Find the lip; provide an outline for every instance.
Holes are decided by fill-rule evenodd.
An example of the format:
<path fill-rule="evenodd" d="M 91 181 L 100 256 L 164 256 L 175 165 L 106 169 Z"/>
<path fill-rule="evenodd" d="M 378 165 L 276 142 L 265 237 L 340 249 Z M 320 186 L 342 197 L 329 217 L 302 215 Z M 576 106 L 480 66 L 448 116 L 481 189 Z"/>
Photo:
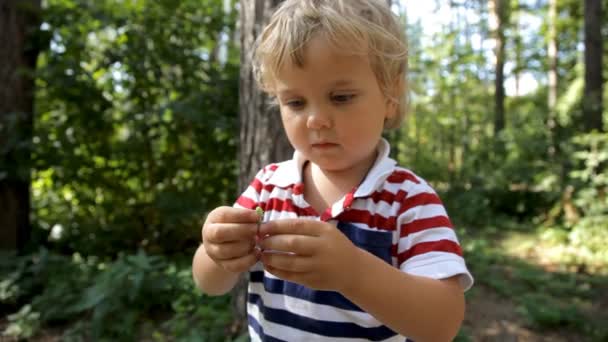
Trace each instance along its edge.
<path fill-rule="evenodd" d="M 321 143 L 315 143 L 311 145 L 313 146 L 311 147 L 324 149 L 329 148 L 336 147 L 339 145 L 335 143 L 325 142 L 319 142 Z"/>

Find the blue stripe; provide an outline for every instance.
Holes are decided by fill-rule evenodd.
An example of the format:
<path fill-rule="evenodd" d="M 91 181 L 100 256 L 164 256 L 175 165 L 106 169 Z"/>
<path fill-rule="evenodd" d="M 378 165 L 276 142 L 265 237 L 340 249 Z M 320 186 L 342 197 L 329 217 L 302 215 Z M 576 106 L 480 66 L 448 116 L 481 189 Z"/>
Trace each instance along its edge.
<path fill-rule="evenodd" d="M 264 332 L 263 327 L 261 327 L 259 323 L 253 316 L 249 315 L 248 314 L 248 318 L 249 326 L 253 328 L 253 329 L 258 335 L 261 339 L 262 341 L 275 342 L 286 342 L 285 340 L 281 340 L 270 336 L 266 336 Z"/>
<path fill-rule="evenodd" d="M 362 312 L 364 311 L 339 293 L 332 291 L 326 291 L 314 290 L 304 286 L 284 280 L 265 277 L 263 271 L 252 271 L 250 274 L 250 282 L 259 283 L 263 283 L 265 291 L 274 294 L 285 295 L 315 303 L 336 307 L 341 309 Z"/>
<path fill-rule="evenodd" d="M 329 337 L 362 338 L 372 341 L 380 341 L 397 335 L 396 333 L 385 326 L 366 328 L 350 322 L 335 322 L 318 320 L 298 315 L 285 310 L 269 308 L 264 306 L 263 300 L 259 295 L 253 294 L 249 294 L 249 302 L 258 306 L 265 319 L 272 322 L 316 334 Z"/>

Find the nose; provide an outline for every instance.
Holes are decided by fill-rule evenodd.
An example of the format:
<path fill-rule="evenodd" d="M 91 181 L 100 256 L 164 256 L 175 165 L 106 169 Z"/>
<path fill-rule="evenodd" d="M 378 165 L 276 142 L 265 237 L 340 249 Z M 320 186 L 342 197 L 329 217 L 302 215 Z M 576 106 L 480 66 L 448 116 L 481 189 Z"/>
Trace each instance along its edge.
<path fill-rule="evenodd" d="M 330 128 L 332 124 L 331 114 L 330 113 L 330 109 L 326 108 L 322 106 L 311 106 L 310 109 L 307 120 L 307 127 L 310 129 L 317 130 L 326 128 Z"/>

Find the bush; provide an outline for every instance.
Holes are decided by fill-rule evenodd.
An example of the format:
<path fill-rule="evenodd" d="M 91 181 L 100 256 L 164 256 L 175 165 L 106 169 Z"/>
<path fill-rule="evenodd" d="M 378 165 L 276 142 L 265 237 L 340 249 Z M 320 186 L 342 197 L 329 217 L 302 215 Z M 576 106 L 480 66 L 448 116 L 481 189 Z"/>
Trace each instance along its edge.
<path fill-rule="evenodd" d="M 216 340 L 228 334 L 226 328 L 231 321 L 229 297 L 208 298 L 200 294 L 193 284 L 189 262 L 171 262 L 164 257 L 149 255 L 142 251 L 135 254 L 123 254 L 113 261 L 103 261 L 93 257 L 84 259 L 77 254 L 69 258 L 42 249 L 28 256 L 10 258 L 10 262 L 0 263 L 0 276 L 3 280 L 0 284 L 0 304 L 14 308 L 16 312 L 8 316 L 9 324 L 2 334 L 16 338 L 29 338 L 36 335 L 41 327 L 60 324 L 66 328 L 64 340 L 131 341 L 141 336 L 142 327 L 149 326 L 158 327 L 151 337 L 166 337 L 173 340 Z"/>

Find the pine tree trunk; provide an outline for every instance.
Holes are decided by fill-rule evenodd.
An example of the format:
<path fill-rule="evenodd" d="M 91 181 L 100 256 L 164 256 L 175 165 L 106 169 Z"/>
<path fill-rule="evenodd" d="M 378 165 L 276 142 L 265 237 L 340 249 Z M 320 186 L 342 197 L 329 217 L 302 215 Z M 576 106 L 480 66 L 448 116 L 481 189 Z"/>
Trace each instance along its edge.
<path fill-rule="evenodd" d="M 602 98 L 603 92 L 603 76 L 602 63 L 603 41 L 601 29 L 602 19 L 602 0 L 585 0 L 585 11 L 584 16 L 585 26 L 585 82 L 583 103 L 584 121 L 584 126 L 586 131 L 596 130 L 603 131 L 603 122 L 602 118 L 603 104 Z"/>
<path fill-rule="evenodd" d="M 240 103 L 239 175 L 238 183 L 240 191 L 244 190 L 259 170 L 269 163 L 281 161 L 291 158 L 293 151 L 284 133 L 278 109 L 269 107 L 270 103 L 269 98 L 257 88 L 252 72 L 251 61 L 251 54 L 254 41 L 267 22 L 274 9 L 282 0 L 242 0 L 241 4 L 240 17 L 241 60 L 240 81 L 240 91 L 239 95 Z M 242 279 L 233 291 L 233 306 L 234 320 L 233 333 L 243 333 L 247 327 L 246 305 L 247 301 L 246 280 Z"/>
<path fill-rule="evenodd" d="M 38 54 L 38 47 L 32 33 L 36 32 L 39 25 L 40 0 L 0 0 L 0 249 L 22 250 L 29 238 L 31 228 L 29 219 L 30 203 L 30 178 L 31 154 L 30 150 L 33 131 L 33 106 L 34 80 L 31 76 L 35 66 Z"/>
<path fill-rule="evenodd" d="M 512 5 L 514 10 L 512 17 L 514 28 L 514 59 L 515 67 L 513 71 L 515 80 L 515 91 L 514 95 L 518 98 L 521 94 L 521 74 L 524 67 L 523 54 L 524 47 L 522 34 L 521 19 L 521 13 L 523 10 L 520 4 L 520 0 L 514 0 Z"/>
<path fill-rule="evenodd" d="M 557 142 L 555 138 L 556 122 L 556 111 L 558 92 L 558 68 L 557 54 L 558 50 L 557 37 L 557 0 L 549 0 L 549 7 L 548 40 L 548 68 L 548 95 L 547 102 L 548 110 L 547 127 L 550 141 L 548 154 L 551 158 L 555 155 Z"/>
<path fill-rule="evenodd" d="M 504 103 L 505 99 L 504 76 L 505 54 L 505 36 L 504 32 L 506 21 L 506 12 L 507 0 L 489 0 L 488 4 L 490 15 L 490 29 L 495 45 L 495 87 L 494 106 L 495 110 L 494 125 L 494 133 L 496 137 L 505 127 L 505 112 Z"/>

